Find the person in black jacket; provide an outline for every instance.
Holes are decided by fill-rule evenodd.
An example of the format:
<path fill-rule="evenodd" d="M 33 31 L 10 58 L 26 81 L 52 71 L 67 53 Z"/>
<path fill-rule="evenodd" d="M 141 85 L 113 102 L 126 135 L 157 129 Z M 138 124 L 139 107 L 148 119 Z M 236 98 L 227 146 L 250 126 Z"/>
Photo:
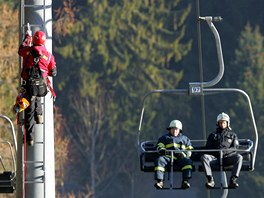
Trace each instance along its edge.
<path fill-rule="evenodd" d="M 217 116 L 217 126 L 216 131 L 208 135 L 206 146 L 206 149 L 224 149 L 222 157 L 223 166 L 233 165 L 231 176 L 229 183 L 229 188 L 236 188 L 239 186 L 237 182 L 242 165 L 243 159 L 242 155 L 238 154 L 236 150 L 239 144 L 237 135 L 232 130 L 230 127 L 230 117 L 225 113 L 223 112 Z M 202 164 L 204 168 L 207 180 L 206 187 L 209 188 L 214 188 L 215 184 L 214 179 L 212 174 L 211 165 L 220 164 L 220 152 L 211 152 L 207 154 L 202 155 L 201 160 Z M 231 150 L 224 150 L 229 149 Z"/>
<path fill-rule="evenodd" d="M 163 187 L 164 174 L 166 165 L 170 164 L 172 156 L 167 150 L 174 150 L 173 157 L 174 163 L 181 168 L 183 178 L 181 188 L 186 189 L 190 187 L 189 179 L 191 178 L 192 174 L 192 161 L 189 157 L 191 156 L 191 152 L 186 150 L 190 150 L 193 149 L 190 139 L 184 135 L 182 135 L 182 123 L 178 120 L 173 120 L 167 129 L 169 132 L 158 139 L 157 145 L 157 149 L 160 155 L 155 162 L 155 177 L 156 181 L 155 186 L 158 189 L 164 188 Z M 185 150 L 185 153 L 184 151 L 180 152 L 180 150 Z"/>

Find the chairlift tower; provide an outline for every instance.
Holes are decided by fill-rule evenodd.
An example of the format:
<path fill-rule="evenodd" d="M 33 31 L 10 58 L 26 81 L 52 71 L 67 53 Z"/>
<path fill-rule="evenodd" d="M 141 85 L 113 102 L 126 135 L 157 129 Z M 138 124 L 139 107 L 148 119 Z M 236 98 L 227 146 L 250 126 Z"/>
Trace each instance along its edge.
<path fill-rule="evenodd" d="M 41 99 L 43 112 L 44 124 L 35 124 L 33 133 L 34 139 L 34 146 L 27 146 L 22 143 L 24 127 L 18 132 L 17 170 L 16 187 L 16 198 L 55 198 L 55 170 L 54 147 L 54 129 L 53 106 L 53 99 L 49 91 L 49 93 Z M 40 30 L 46 33 L 46 43 L 45 45 L 48 51 L 52 53 L 52 0 L 20 0 L 20 22 L 19 26 L 20 36 L 20 43 L 25 35 L 27 28 L 27 23 L 29 23 L 33 35 L 36 31 Z M 20 65 L 23 63 L 20 59 Z M 50 79 L 50 80 L 52 84 L 52 79 Z"/>

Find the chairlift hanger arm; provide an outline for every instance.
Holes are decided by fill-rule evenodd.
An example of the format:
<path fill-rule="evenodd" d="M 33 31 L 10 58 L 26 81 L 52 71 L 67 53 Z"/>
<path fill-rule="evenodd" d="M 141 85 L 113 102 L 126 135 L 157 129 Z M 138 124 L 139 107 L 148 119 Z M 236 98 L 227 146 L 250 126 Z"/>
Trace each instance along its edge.
<path fill-rule="evenodd" d="M 199 17 L 198 20 L 201 21 L 206 21 L 208 25 L 213 33 L 215 38 L 216 44 L 217 53 L 219 65 L 219 71 L 217 76 L 212 80 L 208 82 L 197 82 L 191 83 L 190 82 L 190 86 L 194 86 L 192 85 L 191 84 L 195 84 L 196 86 L 203 87 L 211 87 L 215 85 L 222 79 L 224 72 L 224 63 L 222 49 L 221 44 L 221 40 L 218 32 L 216 28 L 213 23 L 214 22 L 218 22 L 222 21 L 222 19 L 219 15 L 219 17 L 215 17 L 208 16 L 204 17 Z"/>

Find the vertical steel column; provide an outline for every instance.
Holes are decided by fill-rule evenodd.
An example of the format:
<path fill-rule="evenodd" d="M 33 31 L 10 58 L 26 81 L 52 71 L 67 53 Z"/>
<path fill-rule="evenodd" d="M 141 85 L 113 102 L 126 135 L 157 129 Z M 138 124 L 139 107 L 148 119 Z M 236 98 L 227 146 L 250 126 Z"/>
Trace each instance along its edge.
<path fill-rule="evenodd" d="M 43 130 L 43 126 L 40 124 L 36 124 L 34 127 L 34 133 L 33 131 L 34 139 L 34 146 L 27 146 L 26 153 L 26 161 L 25 166 L 26 166 L 25 195 L 26 198 L 45 198 L 45 176 L 44 167 L 45 169 L 44 158 Z"/>
<path fill-rule="evenodd" d="M 36 124 L 34 127 L 33 136 L 35 140 L 33 147 L 26 146 L 26 161 L 22 165 L 23 157 L 18 157 L 20 164 L 18 161 L 19 168 L 18 172 L 20 175 L 17 181 L 17 198 L 25 197 L 28 198 L 55 198 L 55 181 L 54 148 L 54 131 L 53 108 L 53 100 L 49 92 L 46 97 L 42 99 L 42 104 L 44 120 L 44 124 Z M 52 53 L 52 0 L 21 0 L 20 19 L 20 34 L 23 35 L 26 30 L 26 24 L 29 23 L 33 34 L 38 30 L 41 30 L 45 32 L 47 37 L 46 46 L 47 50 Z M 25 177 L 23 180 L 23 170 L 21 171 L 23 165 L 26 165 L 25 173 Z M 17 154 L 24 155 L 21 151 Z M 23 188 L 25 183 L 25 189 Z"/>
<path fill-rule="evenodd" d="M 22 197 L 23 198 L 23 170 L 22 172 L 23 166 L 22 162 L 23 160 L 23 156 L 22 135 L 22 131 L 19 127 L 18 129 L 17 138 L 18 141 L 17 142 L 17 164 L 16 183 L 16 198 Z M 23 29 L 24 17 L 24 13 L 23 8 L 24 0 L 22 0 L 20 1 L 19 18 L 19 42 L 21 42 L 23 35 L 24 30 Z M 19 58 L 19 63 L 20 67 L 18 68 L 19 70 L 19 75 L 21 72 L 21 68 L 22 64 L 21 62 L 21 58 Z M 18 84 L 20 85 L 21 84 L 20 79 L 19 80 Z"/>
<path fill-rule="evenodd" d="M 43 125 L 36 126 L 35 124 L 33 133 L 34 139 L 34 146 L 32 147 L 26 146 L 26 155 L 24 159 L 27 159 L 24 163 L 25 169 L 25 180 L 24 178 L 25 186 L 24 193 L 26 198 L 44 198 L 44 193 L 45 185 L 44 187 L 45 175 L 44 170 L 45 168 L 43 151 L 44 143 L 44 129 Z M 43 4 L 43 0 L 25 0 L 24 11 L 25 11 L 24 22 L 25 22 L 24 27 L 28 23 L 30 24 L 33 36 L 37 30 L 41 30 L 45 32 L 45 8 L 39 6 Z M 45 113 L 44 108 L 45 104 L 42 105 L 43 113 Z M 42 144 L 41 142 L 42 139 Z"/>

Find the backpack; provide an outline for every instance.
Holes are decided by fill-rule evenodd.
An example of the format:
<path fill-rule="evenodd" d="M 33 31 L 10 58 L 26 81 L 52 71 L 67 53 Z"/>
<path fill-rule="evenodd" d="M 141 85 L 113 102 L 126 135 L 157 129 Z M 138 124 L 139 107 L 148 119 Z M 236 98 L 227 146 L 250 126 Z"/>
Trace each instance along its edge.
<path fill-rule="evenodd" d="M 32 96 L 45 97 L 48 92 L 46 79 L 43 78 L 42 73 L 39 67 L 38 63 L 41 56 L 35 57 L 33 54 L 34 60 L 34 65 L 29 73 L 29 79 L 30 89 L 30 93 Z"/>

